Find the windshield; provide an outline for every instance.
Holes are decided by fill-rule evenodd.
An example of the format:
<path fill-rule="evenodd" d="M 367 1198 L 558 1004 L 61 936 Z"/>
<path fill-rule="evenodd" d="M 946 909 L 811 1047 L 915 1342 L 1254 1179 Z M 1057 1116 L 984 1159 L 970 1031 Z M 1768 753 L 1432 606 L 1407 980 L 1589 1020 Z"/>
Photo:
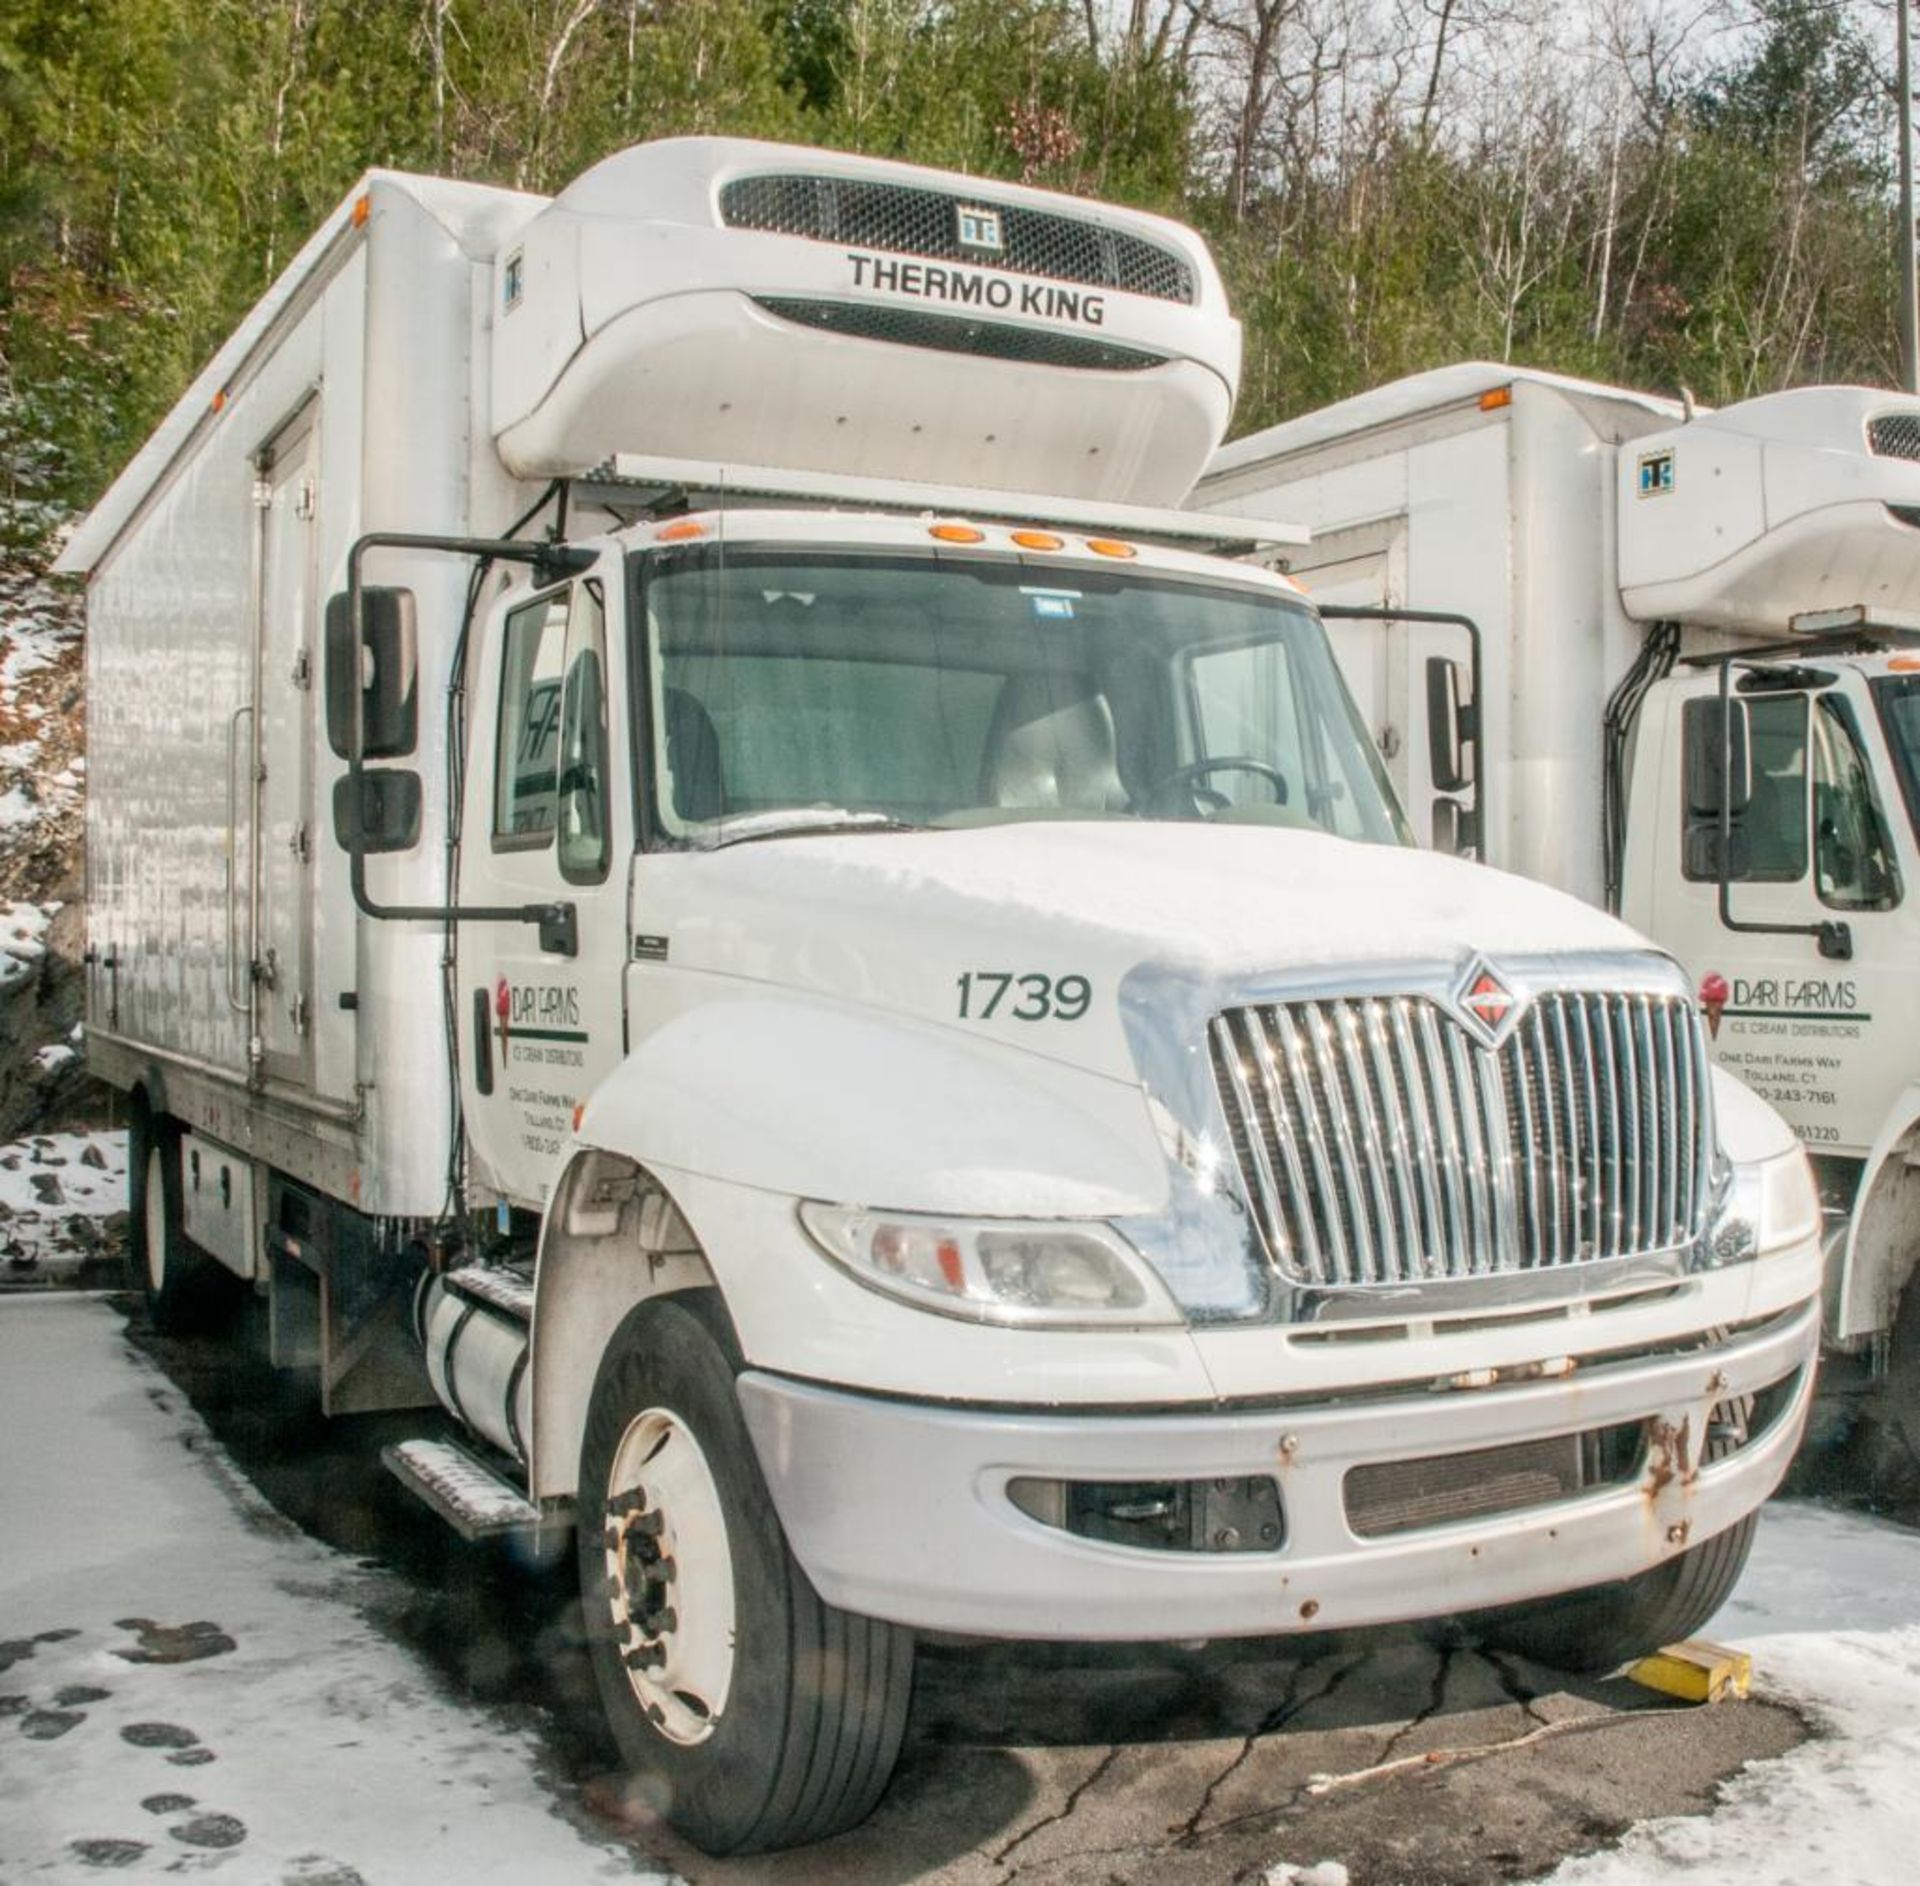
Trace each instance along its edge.
<path fill-rule="evenodd" d="M 1339 679 L 1321 625 L 1308 609 L 1264 588 L 1000 560 L 714 549 L 651 567 L 645 589 L 657 818 L 666 837 L 698 846 L 805 831 L 954 827 L 1030 819 L 1212 820 L 1303 827 L 1374 842 L 1411 842 L 1373 748 Z"/>
<path fill-rule="evenodd" d="M 1916 836 L 1920 838 L 1920 674 L 1875 678 L 1871 686 Z"/>

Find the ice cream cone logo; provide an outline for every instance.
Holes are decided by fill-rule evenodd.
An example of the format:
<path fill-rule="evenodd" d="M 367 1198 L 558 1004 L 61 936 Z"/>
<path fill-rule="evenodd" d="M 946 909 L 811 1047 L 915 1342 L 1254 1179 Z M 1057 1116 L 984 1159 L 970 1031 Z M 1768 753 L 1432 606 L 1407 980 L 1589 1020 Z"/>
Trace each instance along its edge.
<path fill-rule="evenodd" d="M 1709 972 L 1699 984 L 1699 1002 L 1707 1021 L 1710 1036 L 1717 1039 L 1722 1014 L 1730 998 L 1730 988 L 1726 979 L 1716 972 Z"/>
<path fill-rule="evenodd" d="M 510 1024 L 512 1001 L 510 984 L 504 976 L 497 981 L 494 997 L 496 1028 L 502 1061 L 506 1062 L 509 1058 Z"/>

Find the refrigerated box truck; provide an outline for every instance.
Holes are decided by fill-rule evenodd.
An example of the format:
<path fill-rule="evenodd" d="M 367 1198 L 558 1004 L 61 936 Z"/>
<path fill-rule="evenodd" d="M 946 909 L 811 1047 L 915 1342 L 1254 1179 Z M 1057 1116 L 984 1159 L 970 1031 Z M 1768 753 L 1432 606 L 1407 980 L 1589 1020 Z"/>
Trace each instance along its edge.
<path fill-rule="evenodd" d="M 74 536 L 65 564 L 90 576 L 89 1058 L 132 1097 L 135 1251 L 156 1316 L 188 1316 L 212 1266 L 262 1295 L 275 1361 L 314 1372 L 329 1411 L 444 1407 L 389 1464 L 467 1535 L 573 1533 L 600 1695 L 644 1797 L 714 1850 L 802 1842 L 857 1821 L 882 1791 L 902 1737 L 916 1630 L 1030 1639 L 1198 1639 L 1472 1612 L 1501 1640 L 1603 1664 L 1685 1633 L 1721 1600 L 1803 1427 L 1817 1330 L 1818 1226 L 1806 1160 L 1777 1114 L 1709 1065 L 1698 1005 L 1672 960 L 1570 897 L 1416 849 L 1308 601 L 1290 579 L 1212 552 L 1302 543 L 1299 531 L 1178 510 L 1229 418 L 1240 341 L 1207 250 L 1187 229 L 1127 210 L 882 162 L 743 142 L 690 139 L 614 155 L 552 199 L 375 172 L 316 235 Z"/>
<path fill-rule="evenodd" d="M 1337 624 L 1334 646 L 1402 798 L 1423 834 L 1612 908 L 1674 955 L 1703 999 L 1712 1054 L 1788 1118 L 1812 1154 L 1826 1207 L 1825 1327 L 1843 1378 L 1891 1377 L 1896 1415 L 1920 1442 L 1920 1293 L 1909 1288 L 1920 1253 L 1920 399 L 1880 389 L 1822 386 L 1757 397 L 1718 411 L 1537 371 L 1473 362 L 1407 378 L 1235 442 L 1215 457 L 1196 501 L 1309 523 L 1312 547 L 1279 553 L 1324 609 L 1362 612 Z"/>

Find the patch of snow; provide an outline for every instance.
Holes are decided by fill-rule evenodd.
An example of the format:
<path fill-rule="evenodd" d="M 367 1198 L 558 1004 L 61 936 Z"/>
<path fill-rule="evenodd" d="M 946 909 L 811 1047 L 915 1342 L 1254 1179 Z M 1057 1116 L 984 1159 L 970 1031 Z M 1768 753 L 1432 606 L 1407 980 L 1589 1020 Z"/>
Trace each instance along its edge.
<path fill-rule="evenodd" d="M 627 1850 L 594 1843 L 559 1818 L 527 1736 L 444 1694 L 432 1672 L 369 1625 L 368 1611 L 395 1598 L 390 1579 L 306 1538 L 261 1501 L 166 1383 L 127 1348 L 117 1316 L 99 1301 L 46 1295 L 0 1301 L 0 1511 L 16 1517 L 0 1560 L 0 1639 L 15 1656 L 2 1681 L 41 1721 L 33 1735 L 8 1720 L 0 1772 L 0 1877 L 75 1883 L 101 1877 L 84 1843 L 132 1843 L 125 1878 L 154 1878 L 213 1866 L 236 1880 L 458 1881 L 464 1886 L 523 1886 L 524 1881 L 662 1881 Z M 189 1661 L 142 1660 L 155 1625 L 189 1646 Z M 189 1830 L 197 1820 L 231 1844 L 204 1850 Z M 189 1806 L 154 1805 L 161 1795 L 189 1796 Z"/>
<path fill-rule="evenodd" d="M 1712 1814 L 1642 1823 L 1609 1852 L 1565 1862 L 1548 1877 L 1552 1886 L 1645 1886 L 1653 1878 L 1704 1886 L 1905 1886 L 1915 1879 L 1920 1825 L 1920 1532 L 1795 1502 L 1775 1502 L 1764 1515 L 1752 1559 L 1734 1595 L 1703 1635 L 1752 1652 L 1756 1693 L 1798 1707 L 1816 1724 L 1816 1738 L 1776 1760 L 1753 1764 L 1730 1782 Z"/>
<path fill-rule="evenodd" d="M 45 955 L 45 936 L 57 906 L 44 907 L 24 902 L 0 903 L 0 994 L 27 979 Z"/>
<path fill-rule="evenodd" d="M 1349 1886 L 1349 1872 L 1345 1865 L 1336 1861 L 1323 1861 L 1307 1866 L 1300 1866 L 1285 1862 L 1269 1867 L 1263 1875 L 1263 1886 Z"/>
<path fill-rule="evenodd" d="M 0 795 L 0 829 L 16 828 L 32 823 L 41 816 L 42 803 L 29 797 L 23 786 L 16 783 Z"/>
<path fill-rule="evenodd" d="M 78 1058 L 75 1049 L 63 1043 L 53 1043 L 40 1047 L 33 1056 L 35 1066 L 45 1075 L 54 1074 Z"/>
<path fill-rule="evenodd" d="M 0 1146 L 0 1285 L 41 1285 L 57 1283 L 77 1272 L 90 1259 L 114 1255 L 100 1222 L 127 1210 L 125 1131 L 39 1134 Z M 73 1051 L 55 1047 L 41 1050 L 42 1056 Z"/>

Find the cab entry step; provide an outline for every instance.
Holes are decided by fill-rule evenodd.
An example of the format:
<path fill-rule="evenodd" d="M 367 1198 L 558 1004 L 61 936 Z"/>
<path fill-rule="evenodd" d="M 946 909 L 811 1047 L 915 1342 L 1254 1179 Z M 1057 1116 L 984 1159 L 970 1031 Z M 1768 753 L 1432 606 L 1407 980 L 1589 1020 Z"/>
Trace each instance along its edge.
<path fill-rule="evenodd" d="M 452 1442 L 421 1439 L 391 1445 L 382 1450 L 382 1462 L 396 1478 L 467 1540 L 504 1537 L 547 1538 L 566 1530 L 573 1523 L 570 1506 L 538 1506 L 476 1456 Z"/>

